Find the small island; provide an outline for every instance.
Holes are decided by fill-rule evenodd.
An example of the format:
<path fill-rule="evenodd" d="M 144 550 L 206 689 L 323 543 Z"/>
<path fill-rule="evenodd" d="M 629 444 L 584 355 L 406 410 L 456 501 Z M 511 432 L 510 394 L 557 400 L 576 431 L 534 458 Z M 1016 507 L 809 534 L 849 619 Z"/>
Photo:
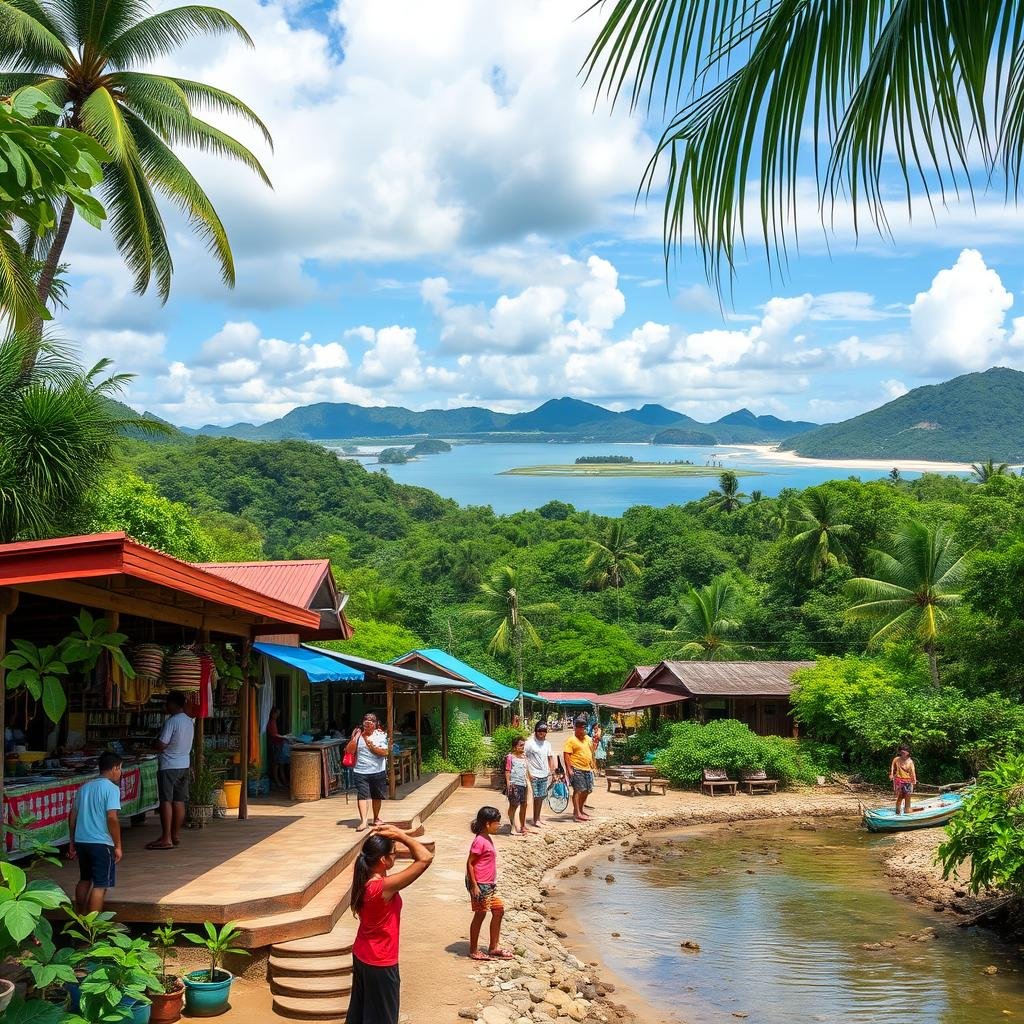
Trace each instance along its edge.
<path fill-rule="evenodd" d="M 452 445 L 444 440 L 436 439 L 425 439 L 417 442 L 408 450 L 408 456 L 413 457 L 421 455 L 425 455 L 445 453 L 452 451 Z"/>
<path fill-rule="evenodd" d="M 655 445 L 698 446 L 704 447 L 717 445 L 718 441 L 715 435 L 709 433 L 683 428 L 668 428 L 654 435 L 651 442 Z"/>
<path fill-rule="evenodd" d="M 409 449 L 395 447 L 391 447 L 381 451 L 378 456 L 378 463 L 386 465 L 398 465 L 407 463 L 410 459 Z"/>
<path fill-rule="evenodd" d="M 699 477 L 718 478 L 722 472 L 722 466 L 697 466 L 688 461 L 668 462 L 637 462 L 631 457 L 609 461 L 591 461 L 578 461 L 573 464 L 516 467 L 503 471 L 497 475 L 513 475 L 559 477 L 605 476 L 610 477 Z M 758 471 L 742 469 L 733 471 L 737 477 L 766 475 Z"/>

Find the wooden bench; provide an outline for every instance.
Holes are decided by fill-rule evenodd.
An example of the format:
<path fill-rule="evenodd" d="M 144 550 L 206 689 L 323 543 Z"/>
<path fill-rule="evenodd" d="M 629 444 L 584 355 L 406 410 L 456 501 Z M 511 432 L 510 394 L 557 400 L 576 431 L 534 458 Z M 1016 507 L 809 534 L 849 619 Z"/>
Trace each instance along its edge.
<path fill-rule="evenodd" d="M 620 792 L 624 792 L 627 785 L 634 796 L 640 790 L 645 793 L 650 793 L 654 787 L 659 789 L 664 796 L 670 781 L 657 777 L 657 769 L 652 766 L 619 766 L 609 768 L 606 775 L 607 787 L 610 793 L 613 784 L 617 785 Z"/>
<path fill-rule="evenodd" d="M 728 779 L 728 774 L 724 769 L 710 768 L 704 768 L 702 775 L 702 779 L 700 788 L 701 792 L 715 797 L 717 788 L 725 789 L 730 795 L 736 795 L 738 782 Z"/>
<path fill-rule="evenodd" d="M 752 772 L 746 772 L 741 775 L 740 787 L 745 789 L 751 796 L 756 792 L 761 793 L 773 793 L 777 792 L 778 781 L 773 779 L 768 779 L 764 770 Z"/>

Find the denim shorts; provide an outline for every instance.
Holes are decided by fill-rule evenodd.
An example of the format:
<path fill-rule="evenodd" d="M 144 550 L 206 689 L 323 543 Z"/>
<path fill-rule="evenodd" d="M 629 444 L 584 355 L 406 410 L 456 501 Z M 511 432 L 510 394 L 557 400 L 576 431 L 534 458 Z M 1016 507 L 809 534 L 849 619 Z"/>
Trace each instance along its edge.
<path fill-rule="evenodd" d="M 544 799 L 547 795 L 549 784 L 549 777 L 545 776 L 541 778 L 531 778 L 533 796 L 538 799 Z"/>
<path fill-rule="evenodd" d="M 571 772 L 570 781 L 573 789 L 577 792 L 592 792 L 594 788 L 594 776 L 592 771 L 581 771 L 575 770 Z"/>

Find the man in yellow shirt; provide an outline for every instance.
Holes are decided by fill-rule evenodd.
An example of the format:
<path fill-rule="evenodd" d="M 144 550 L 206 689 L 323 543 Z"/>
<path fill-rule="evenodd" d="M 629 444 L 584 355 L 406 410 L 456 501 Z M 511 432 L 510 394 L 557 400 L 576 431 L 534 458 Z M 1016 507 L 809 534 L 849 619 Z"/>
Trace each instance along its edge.
<path fill-rule="evenodd" d="M 574 736 L 565 743 L 564 753 L 572 787 L 573 813 L 574 820 L 583 822 L 590 820 L 584 809 L 585 802 L 594 787 L 594 772 L 596 767 L 592 742 L 586 731 L 587 722 L 585 718 L 580 717 L 575 720 Z"/>

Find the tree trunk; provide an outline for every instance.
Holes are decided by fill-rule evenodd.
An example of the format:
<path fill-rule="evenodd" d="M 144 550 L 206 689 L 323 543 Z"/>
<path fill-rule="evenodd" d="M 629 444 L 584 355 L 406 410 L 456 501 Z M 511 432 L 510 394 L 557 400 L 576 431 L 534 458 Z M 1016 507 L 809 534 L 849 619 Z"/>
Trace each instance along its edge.
<path fill-rule="evenodd" d="M 940 686 L 940 680 L 936 649 L 934 642 L 930 642 L 925 645 L 925 649 L 928 656 L 930 674 L 933 686 L 937 688 Z"/>
<path fill-rule="evenodd" d="M 65 202 L 52 243 L 47 254 L 46 260 L 38 283 L 37 292 L 40 301 L 45 304 L 50 298 L 50 292 L 70 230 L 76 209 L 69 198 Z"/>

